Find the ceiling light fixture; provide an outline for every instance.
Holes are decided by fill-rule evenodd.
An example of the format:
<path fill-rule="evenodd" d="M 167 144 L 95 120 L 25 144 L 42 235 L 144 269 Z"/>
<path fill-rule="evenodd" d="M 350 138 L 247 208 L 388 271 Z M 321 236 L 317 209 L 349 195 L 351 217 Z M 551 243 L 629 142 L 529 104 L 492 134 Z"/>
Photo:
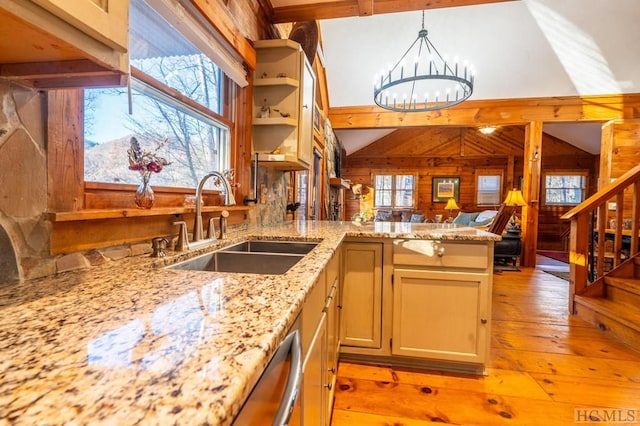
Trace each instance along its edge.
<path fill-rule="evenodd" d="M 422 16 L 422 28 L 419 32 L 417 38 L 396 64 L 377 76 L 374 83 L 374 100 L 376 104 L 384 109 L 401 112 L 416 112 L 438 110 L 457 105 L 470 97 L 473 91 L 475 75 L 475 69 L 465 61 L 461 64 L 457 56 L 453 61 L 449 61 L 447 55 L 443 58 L 428 38 L 428 32 L 424 27 L 424 10 Z"/>
<path fill-rule="evenodd" d="M 494 133 L 497 128 L 494 126 L 487 126 L 489 125 L 481 127 L 478 129 L 482 134 L 487 135 L 489 135 L 493 133 Z"/>

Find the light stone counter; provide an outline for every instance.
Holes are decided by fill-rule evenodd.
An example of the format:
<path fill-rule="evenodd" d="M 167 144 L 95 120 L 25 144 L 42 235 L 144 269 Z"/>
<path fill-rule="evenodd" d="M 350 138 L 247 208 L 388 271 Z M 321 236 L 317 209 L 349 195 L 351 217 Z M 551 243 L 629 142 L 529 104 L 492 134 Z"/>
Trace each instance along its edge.
<path fill-rule="evenodd" d="M 349 222 L 290 222 L 280 226 L 239 231 L 207 250 L 212 250 L 246 238 L 304 239 L 322 242 L 284 275 L 260 275 L 168 270 L 162 266 L 194 254 L 184 254 L 158 259 L 142 256 L 109 262 L 86 270 L 0 287 L 0 424 L 37 425 L 75 424 L 144 425 L 167 424 L 230 424 L 280 341 L 299 312 L 306 293 L 345 237 L 406 238 L 495 241 L 498 236 L 469 228 L 454 228 L 450 225 L 391 223 L 353 224 Z"/>

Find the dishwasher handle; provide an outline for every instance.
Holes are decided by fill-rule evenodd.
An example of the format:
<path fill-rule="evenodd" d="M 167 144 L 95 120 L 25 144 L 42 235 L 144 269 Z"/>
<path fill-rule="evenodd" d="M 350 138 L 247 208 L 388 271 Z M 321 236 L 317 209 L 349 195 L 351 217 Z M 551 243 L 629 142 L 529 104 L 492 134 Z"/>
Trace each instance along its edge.
<path fill-rule="evenodd" d="M 277 411 L 276 416 L 273 422 L 273 426 L 286 426 L 288 423 L 294 408 L 299 392 L 301 373 L 302 375 L 302 352 L 300 340 L 300 335 L 298 330 L 293 330 L 283 341 L 279 347 L 284 348 L 288 346 L 291 353 L 291 367 L 288 376 L 285 391 Z"/>

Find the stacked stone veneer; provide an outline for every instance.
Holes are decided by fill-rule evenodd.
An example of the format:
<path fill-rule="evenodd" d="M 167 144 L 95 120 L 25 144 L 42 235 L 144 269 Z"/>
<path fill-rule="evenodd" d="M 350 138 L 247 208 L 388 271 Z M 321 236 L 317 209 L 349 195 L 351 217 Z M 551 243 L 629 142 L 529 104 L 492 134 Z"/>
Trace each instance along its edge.
<path fill-rule="evenodd" d="M 258 194 L 258 202 L 253 213 L 250 217 L 250 223 L 258 225 L 273 225 L 281 223 L 286 219 L 286 201 L 287 201 L 285 172 L 265 166 L 258 166 L 258 191 L 260 192 L 261 185 L 266 191 Z"/>
<path fill-rule="evenodd" d="M 49 248 L 50 224 L 42 218 L 47 206 L 47 162 L 45 142 L 45 121 L 43 115 L 43 94 L 17 86 L 5 80 L 0 80 L 0 263 L 0 283 L 4 283 L 48 275 L 55 272 L 55 261 L 47 261 Z"/>

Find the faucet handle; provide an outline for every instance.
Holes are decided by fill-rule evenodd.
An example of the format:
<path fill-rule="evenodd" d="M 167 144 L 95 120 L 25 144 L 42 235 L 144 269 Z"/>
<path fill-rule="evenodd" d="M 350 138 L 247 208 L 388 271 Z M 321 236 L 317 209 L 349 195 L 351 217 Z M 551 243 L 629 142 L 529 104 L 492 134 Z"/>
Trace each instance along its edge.
<path fill-rule="evenodd" d="M 186 222 L 182 221 L 177 221 L 172 223 L 174 226 L 179 226 L 178 235 L 175 245 L 174 250 L 179 252 L 188 250 L 188 239 L 187 226 Z"/>
<path fill-rule="evenodd" d="M 208 221 L 208 238 L 210 239 L 215 240 L 217 239 L 214 222 L 217 219 L 214 217 L 210 217 Z"/>
<path fill-rule="evenodd" d="M 167 238 L 161 237 L 157 237 L 152 239 L 152 247 L 153 253 L 149 256 L 154 257 L 165 257 L 166 255 L 165 251 L 166 245 L 168 242 Z"/>
<path fill-rule="evenodd" d="M 229 213 L 226 209 L 221 212 L 220 219 L 220 239 L 224 239 L 226 238 L 227 226 L 227 218 L 229 217 Z"/>

